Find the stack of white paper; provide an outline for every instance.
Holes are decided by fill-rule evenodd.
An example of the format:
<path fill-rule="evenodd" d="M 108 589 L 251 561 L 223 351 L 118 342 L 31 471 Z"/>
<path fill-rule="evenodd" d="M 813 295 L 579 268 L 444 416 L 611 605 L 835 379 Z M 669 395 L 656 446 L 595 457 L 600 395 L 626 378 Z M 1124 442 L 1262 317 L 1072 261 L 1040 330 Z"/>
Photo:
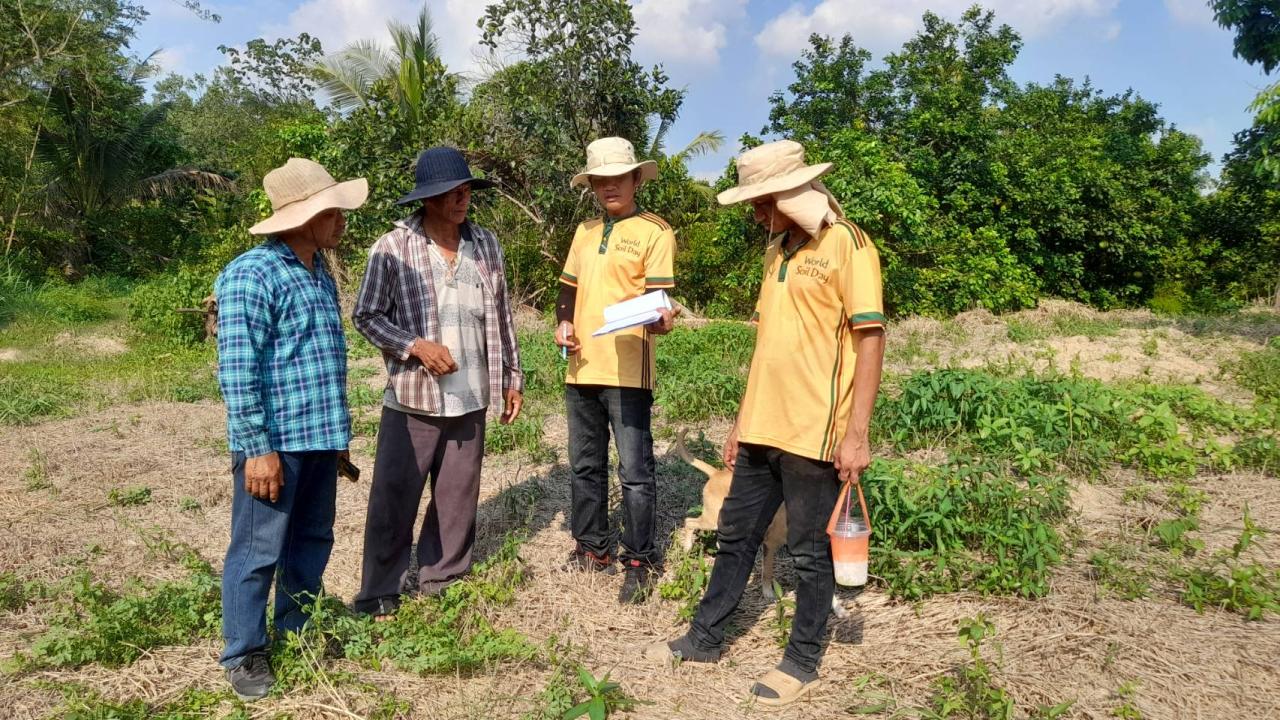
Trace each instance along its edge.
<path fill-rule="evenodd" d="M 660 309 L 673 310 L 672 302 L 665 291 L 659 290 L 605 308 L 604 313 L 605 325 L 593 333 L 593 336 L 601 336 L 629 328 L 650 324 L 661 319 Z"/>

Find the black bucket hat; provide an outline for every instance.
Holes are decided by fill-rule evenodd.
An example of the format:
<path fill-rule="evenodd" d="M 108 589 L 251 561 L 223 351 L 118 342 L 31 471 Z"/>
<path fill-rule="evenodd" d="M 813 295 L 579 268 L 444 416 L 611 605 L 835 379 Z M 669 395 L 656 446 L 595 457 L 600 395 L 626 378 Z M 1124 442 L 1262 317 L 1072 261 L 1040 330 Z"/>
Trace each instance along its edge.
<path fill-rule="evenodd" d="M 404 204 L 444 194 L 463 184 L 470 184 L 473 189 L 484 189 L 494 187 L 494 182 L 473 176 L 463 155 L 456 149 L 442 146 L 428 149 L 422 152 L 417 159 L 415 174 L 415 188 L 397 201 L 397 204 Z"/>

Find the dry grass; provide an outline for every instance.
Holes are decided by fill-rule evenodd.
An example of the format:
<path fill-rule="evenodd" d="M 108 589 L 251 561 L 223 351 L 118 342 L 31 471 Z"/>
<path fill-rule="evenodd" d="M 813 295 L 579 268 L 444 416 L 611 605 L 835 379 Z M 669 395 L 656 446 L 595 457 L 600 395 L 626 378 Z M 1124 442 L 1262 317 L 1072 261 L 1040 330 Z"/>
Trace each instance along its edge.
<path fill-rule="evenodd" d="M 1079 484 L 1074 492 L 1077 538 L 1072 557 L 1056 574 L 1051 595 L 1036 601 L 949 595 L 914 604 L 893 603 L 879 590 L 842 594 L 851 617 L 832 624 L 832 640 L 823 665 L 824 685 L 811 699 L 780 717 L 831 719 L 885 696 L 904 706 L 926 704 L 934 681 L 966 659 L 955 635 L 958 620 L 984 611 L 997 625 L 1001 682 L 1023 709 L 1075 699 L 1070 718 L 1108 718 L 1121 701 L 1115 690 L 1136 681 L 1136 705 L 1146 718 L 1280 718 L 1280 620 L 1248 621 L 1220 611 L 1199 615 L 1162 591 L 1140 602 L 1111 599 L 1092 578 L 1086 561 L 1091 551 L 1109 542 L 1132 541 L 1159 508 L 1155 502 L 1123 502 L 1123 489 L 1139 481 L 1119 470 L 1095 485 Z M 82 562 L 99 578 L 117 587 L 130 578 L 174 578 L 183 572 L 148 548 L 145 538 L 161 535 L 192 546 L 219 568 L 228 536 L 230 490 L 221 405 L 152 403 L 117 407 L 69 420 L 6 430 L 0 442 L 0 568 L 27 578 L 57 580 Z M 569 496 L 564 465 L 522 466 L 513 456 L 488 460 L 484 474 L 478 551 L 490 553 L 512 522 L 502 491 L 537 486 L 538 503 L 522 556 L 533 573 L 514 605 L 497 611 L 493 624 L 517 629 L 537 643 L 553 642 L 598 675 L 608 670 L 629 694 L 646 702 L 631 717 L 723 719 L 772 715 L 746 703 L 750 682 L 776 664 L 780 654 L 772 633 L 772 611 L 752 584 L 734 621 L 739 634 L 718 666 L 656 667 L 637 656 L 637 646 L 680 633 L 674 605 L 654 598 L 641 607 L 617 604 L 619 577 L 588 576 L 559 570 L 572 541 L 564 524 Z M 252 717 L 365 718 L 388 692 L 411 703 L 414 718 L 508 718 L 530 710 L 552 669 L 535 663 L 509 665 L 473 675 L 426 678 L 334 660 L 323 664 L 328 673 L 352 673 L 356 679 L 253 705 Z M 57 687 L 77 682 L 111 699 L 164 701 L 192 687 L 220 691 L 225 687 L 216 663 L 217 643 L 154 650 L 124 669 L 85 668 L 0 678 L 0 704 L 12 718 L 45 718 L 62 703 Z M 1280 494 L 1273 476 L 1236 474 L 1195 481 L 1209 496 L 1201 517 L 1209 549 L 1229 545 L 1246 502 L 1261 527 L 1280 531 Z M 991 361 L 1027 351 L 1008 339 L 1007 321 L 971 312 L 949 325 L 914 319 L 896 325 L 895 336 L 914 334 L 949 362 Z M 357 589 L 368 480 L 340 486 L 336 543 L 326 579 L 329 591 L 349 600 Z M 1257 341 L 1238 333 L 1228 340 L 1155 325 L 1132 333 L 1164 331 L 1159 352 L 1171 355 L 1168 373 L 1193 360 L 1211 378 L 1224 355 Z M 661 533 L 670 533 L 697 499 L 701 476 L 668 459 L 660 464 Z M 13 655 L 45 626 L 39 607 L 0 615 L 0 658 Z M 112 487 L 151 487 L 150 504 L 120 508 L 106 502 Z M 34 447 L 46 458 L 48 489 L 28 490 L 24 477 Z M 545 435 L 564 458 L 565 425 L 553 415 Z M 1122 332 L 1099 340 L 1113 351 L 1135 342 Z M 1038 342 L 1066 346 L 1080 338 L 1050 337 Z M 705 429 L 717 441 L 727 428 L 720 422 Z M 778 578 L 786 587 L 792 580 L 785 561 Z M 357 446 L 367 476 L 371 464 Z M 1263 562 L 1280 565 L 1273 551 Z M 182 509 L 189 498 L 201 509 Z M 1157 322 L 1138 313 L 1132 321 Z"/>

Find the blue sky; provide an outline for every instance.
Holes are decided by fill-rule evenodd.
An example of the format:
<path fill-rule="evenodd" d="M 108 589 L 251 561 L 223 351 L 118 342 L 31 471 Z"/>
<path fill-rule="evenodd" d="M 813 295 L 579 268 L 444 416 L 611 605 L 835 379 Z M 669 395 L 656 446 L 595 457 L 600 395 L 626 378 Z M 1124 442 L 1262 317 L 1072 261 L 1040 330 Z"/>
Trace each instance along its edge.
<path fill-rule="evenodd" d="M 791 82 L 791 66 L 813 31 L 838 36 L 847 32 L 878 58 L 896 49 L 915 31 L 926 8 L 954 20 L 973 2 L 966 0 L 632 0 L 639 28 L 635 53 L 646 64 L 663 63 L 675 84 L 687 88 L 687 101 L 669 144 L 679 148 L 700 130 L 720 130 L 730 142 L 721 153 L 693 161 L 693 171 L 702 176 L 718 176 L 742 132 L 758 133 L 767 118 L 767 96 Z M 1109 94 L 1133 90 L 1160 105 L 1163 116 L 1180 128 L 1200 136 L 1216 161 L 1230 149 L 1233 133 L 1250 125 L 1248 103 L 1267 82 L 1262 72 L 1231 56 L 1231 35 L 1214 24 L 1204 0 L 988 0 L 982 4 L 1021 33 L 1025 46 L 1011 73 L 1020 82 L 1049 82 L 1056 73 L 1081 80 L 1088 76 L 1097 88 Z M 217 45 L 241 45 L 252 38 L 312 33 L 330 52 L 357 38 L 384 38 L 387 19 L 411 20 L 420 6 L 420 0 L 210 0 L 203 5 L 223 16 L 219 25 L 201 21 L 175 0 L 143 0 L 151 15 L 139 30 L 134 47 L 140 55 L 159 49 L 163 68 L 185 74 L 206 72 L 222 61 Z M 475 23 L 486 4 L 479 0 L 428 0 L 447 63 L 472 78 L 482 78 L 485 64 Z"/>

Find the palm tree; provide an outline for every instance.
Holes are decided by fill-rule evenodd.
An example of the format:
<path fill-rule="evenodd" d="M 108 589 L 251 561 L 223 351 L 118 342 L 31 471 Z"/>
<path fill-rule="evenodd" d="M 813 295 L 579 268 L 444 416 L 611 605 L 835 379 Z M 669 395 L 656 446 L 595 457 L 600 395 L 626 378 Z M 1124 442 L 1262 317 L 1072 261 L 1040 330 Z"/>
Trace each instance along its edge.
<path fill-rule="evenodd" d="M 369 104 L 375 87 L 381 82 L 386 82 L 404 117 L 415 123 L 421 119 L 424 98 L 442 74 L 443 66 L 439 56 L 438 46 L 428 8 L 424 4 L 413 26 L 394 21 L 388 21 L 387 27 L 392 39 L 392 46 L 389 50 L 373 40 L 357 40 L 323 61 L 316 67 L 322 89 L 328 93 L 334 107 L 340 111 L 346 111 Z"/>
<path fill-rule="evenodd" d="M 48 174 L 46 212 L 54 221 L 68 224 L 74 240 L 65 247 L 64 272 L 71 279 L 79 276 L 98 240 L 96 229 L 108 213 L 135 199 L 172 195 L 179 187 L 234 189 L 234 182 L 220 175 L 191 168 L 177 168 L 153 175 L 154 159 L 148 155 L 169 107 L 160 104 L 136 113 L 96 107 L 103 99 L 91 83 L 78 83 L 70 74 L 62 74 L 50 88 L 48 107 L 51 122 L 45 124 L 36 141 L 36 156 Z M 113 116 L 121 118 L 115 122 L 107 119 Z"/>

